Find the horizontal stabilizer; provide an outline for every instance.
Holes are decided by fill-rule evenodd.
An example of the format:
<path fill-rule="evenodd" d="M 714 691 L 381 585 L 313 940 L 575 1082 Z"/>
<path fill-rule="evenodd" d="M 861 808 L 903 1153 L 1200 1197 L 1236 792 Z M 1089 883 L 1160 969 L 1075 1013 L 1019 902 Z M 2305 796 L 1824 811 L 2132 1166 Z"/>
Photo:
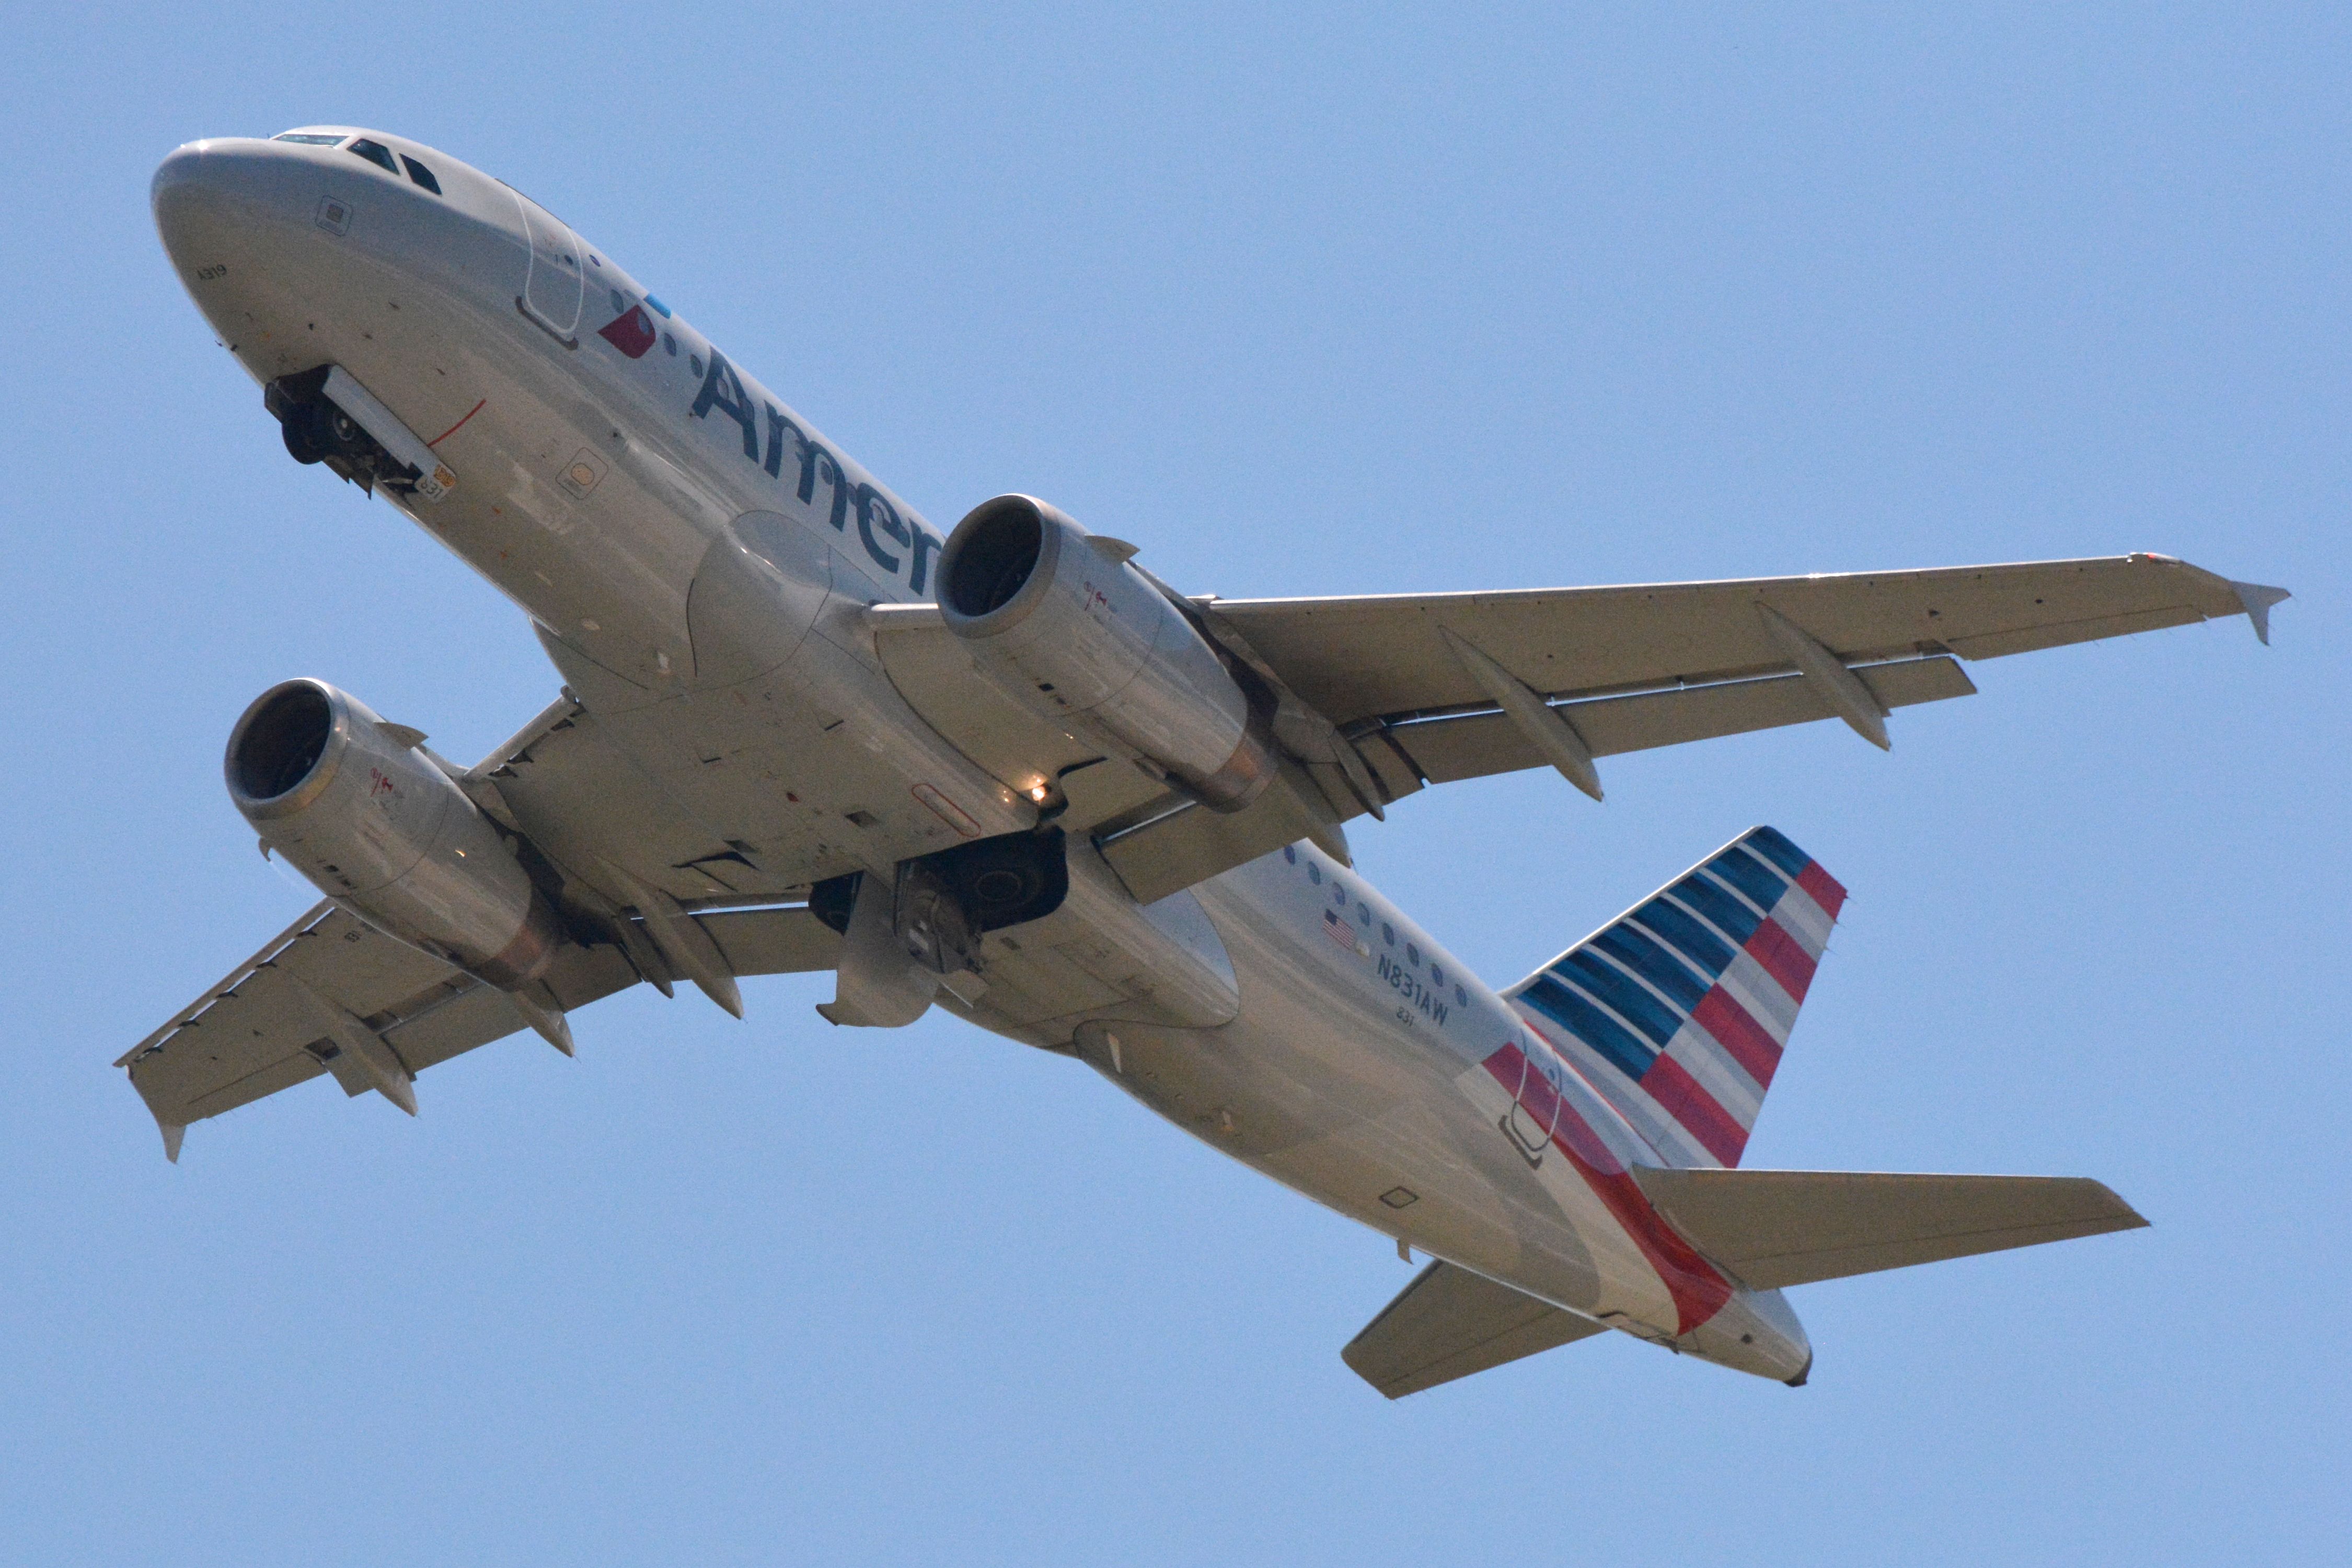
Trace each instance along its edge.
<path fill-rule="evenodd" d="M 2102 1183 L 2082 1178 L 1635 1167 L 1633 1173 L 1644 1194 L 1671 1225 L 1702 1252 L 1756 1289 L 1779 1288 L 2147 1226 L 2147 1222 Z"/>
<path fill-rule="evenodd" d="M 1438 1261 L 1423 1271 L 1341 1352 L 1345 1363 L 1388 1398 L 1394 1399 L 1601 1332 L 1606 1327 L 1452 1265 Z"/>

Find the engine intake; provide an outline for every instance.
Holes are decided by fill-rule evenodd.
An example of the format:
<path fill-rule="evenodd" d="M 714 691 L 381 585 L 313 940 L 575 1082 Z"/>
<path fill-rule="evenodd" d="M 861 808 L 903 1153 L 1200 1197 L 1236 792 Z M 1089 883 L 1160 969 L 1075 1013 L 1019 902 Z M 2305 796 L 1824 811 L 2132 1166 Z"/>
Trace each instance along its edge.
<path fill-rule="evenodd" d="M 995 497 L 970 512 L 949 537 L 940 560 L 938 602 L 949 630 L 966 644 L 982 673 L 1024 707 L 1063 728 L 1080 730 L 1157 773 L 1214 810 L 1237 811 L 1257 797 L 1276 773 L 1265 715 L 1181 607 L 1128 562 L 1133 547 L 1087 532 L 1066 515 L 1037 499 L 1018 494 Z"/>
<path fill-rule="evenodd" d="M 329 896 L 395 939 L 457 966 L 500 989 L 512 991 L 541 977 L 564 940 L 559 921 L 497 829 L 442 768 L 420 751 L 414 732 L 400 732 L 355 699 L 321 681 L 297 679 L 270 689 L 248 708 L 231 734 L 224 768 L 232 800 L 268 849 L 279 855 Z"/>

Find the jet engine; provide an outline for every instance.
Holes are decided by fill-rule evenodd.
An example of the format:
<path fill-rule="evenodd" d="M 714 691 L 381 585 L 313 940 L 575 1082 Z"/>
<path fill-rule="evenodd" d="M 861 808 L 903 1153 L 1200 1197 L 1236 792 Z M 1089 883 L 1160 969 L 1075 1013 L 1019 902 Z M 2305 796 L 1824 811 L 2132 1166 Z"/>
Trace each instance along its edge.
<path fill-rule="evenodd" d="M 971 511 L 950 534 L 940 558 L 938 597 L 945 625 L 968 647 L 980 671 L 1023 706 L 1061 727 L 1083 731 L 1151 769 L 1216 811 L 1238 811 L 1264 791 L 1276 771 L 1265 710 L 1171 596 L 1129 563 L 1133 546 L 1089 533 L 1061 511 L 1034 498 L 1018 494 L 996 497 Z"/>
<path fill-rule="evenodd" d="M 509 993 L 539 978 L 565 940 L 559 921 L 497 828 L 420 746 L 422 735 L 387 722 L 354 698 L 321 681 L 296 679 L 268 689 L 248 708 L 232 732 L 224 763 L 229 794 L 267 849 L 280 855 L 323 892 L 388 934 Z"/>

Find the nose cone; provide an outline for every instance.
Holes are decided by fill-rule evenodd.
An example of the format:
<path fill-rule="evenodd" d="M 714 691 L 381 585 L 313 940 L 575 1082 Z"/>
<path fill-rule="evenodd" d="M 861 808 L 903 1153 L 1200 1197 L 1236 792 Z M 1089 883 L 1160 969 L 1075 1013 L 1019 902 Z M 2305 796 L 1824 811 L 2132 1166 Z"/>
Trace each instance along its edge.
<path fill-rule="evenodd" d="M 223 263 L 226 251 L 245 249 L 257 236 L 257 226 L 266 228 L 285 222 L 288 194 L 284 157 L 270 143 L 244 138 L 196 141 L 177 149 L 160 164 L 151 186 L 151 202 L 160 235 L 168 253 L 184 271 Z"/>

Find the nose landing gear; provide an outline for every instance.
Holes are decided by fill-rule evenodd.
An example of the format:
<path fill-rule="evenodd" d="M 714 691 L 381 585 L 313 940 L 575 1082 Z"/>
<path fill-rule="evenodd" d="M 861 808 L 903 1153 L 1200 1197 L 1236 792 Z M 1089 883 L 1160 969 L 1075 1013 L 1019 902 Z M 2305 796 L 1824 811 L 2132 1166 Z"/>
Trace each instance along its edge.
<path fill-rule="evenodd" d="M 375 433 L 330 395 L 331 381 L 345 389 L 346 401 L 373 402 L 348 376 L 338 376 L 331 363 L 275 380 L 265 387 L 265 408 L 280 422 L 285 448 L 297 462 L 306 465 L 321 464 L 370 494 L 378 487 L 401 497 L 436 500 L 455 479 L 436 462 L 430 466 L 395 455 Z M 404 446 L 418 446 L 425 460 L 432 455 L 403 429 Z M 377 423 L 391 420 L 387 411 Z"/>
<path fill-rule="evenodd" d="M 357 458 L 373 442 L 354 420 L 320 395 L 309 401 L 290 404 L 282 410 L 272 409 L 280 418 L 284 445 L 297 462 L 310 466 L 335 457 Z"/>

